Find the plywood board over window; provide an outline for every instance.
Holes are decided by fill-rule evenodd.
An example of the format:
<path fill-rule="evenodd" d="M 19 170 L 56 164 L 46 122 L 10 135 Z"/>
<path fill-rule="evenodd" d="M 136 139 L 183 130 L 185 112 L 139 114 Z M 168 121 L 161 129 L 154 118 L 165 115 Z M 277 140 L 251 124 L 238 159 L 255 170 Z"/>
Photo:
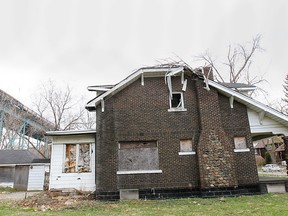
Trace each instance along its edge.
<path fill-rule="evenodd" d="M 181 139 L 180 142 L 180 148 L 179 155 L 193 155 L 196 153 L 193 151 L 192 144 L 192 139 Z"/>
<path fill-rule="evenodd" d="M 124 142 L 119 142 L 119 155 L 118 160 L 119 158 L 118 169 L 120 171 L 140 171 L 147 172 L 155 170 L 159 170 L 159 160 L 157 142 L 155 141 L 122 141 Z"/>
<path fill-rule="evenodd" d="M 243 149 L 247 148 L 246 144 L 246 140 L 245 137 L 234 137 L 234 142 L 236 150 L 237 149 Z"/>
<path fill-rule="evenodd" d="M 247 147 L 246 138 L 244 137 L 240 137 L 240 136 L 238 137 L 234 137 L 234 143 L 235 147 L 234 152 L 247 152 L 251 150 L 248 148 Z"/>

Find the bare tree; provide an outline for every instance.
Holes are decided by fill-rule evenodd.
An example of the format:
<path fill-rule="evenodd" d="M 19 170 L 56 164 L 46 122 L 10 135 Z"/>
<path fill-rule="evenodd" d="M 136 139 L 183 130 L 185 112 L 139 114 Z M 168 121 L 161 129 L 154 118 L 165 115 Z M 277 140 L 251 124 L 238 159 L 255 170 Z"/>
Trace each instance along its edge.
<path fill-rule="evenodd" d="M 219 82 L 226 83 L 224 82 L 236 83 L 240 82 L 245 83 L 251 85 L 256 85 L 267 81 L 265 80 L 263 76 L 252 76 L 250 69 L 251 65 L 253 62 L 253 58 L 257 52 L 263 51 L 260 45 L 261 37 L 262 36 L 258 35 L 252 39 L 252 42 L 242 45 L 244 44 L 229 45 L 227 54 L 225 62 L 219 63 L 215 57 L 214 59 L 209 51 L 207 51 L 203 54 L 197 56 L 197 60 L 205 61 L 205 64 L 212 67 L 215 74 L 215 79 Z M 265 90 L 259 89 L 261 91 L 265 93 Z M 220 66 L 225 66 L 226 70 Z"/>
<path fill-rule="evenodd" d="M 86 125 L 93 126 L 93 122 L 95 125 L 95 120 L 91 117 L 87 118 L 87 112 L 84 108 L 84 104 L 83 100 L 77 98 L 72 95 L 72 91 L 69 85 L 65 85 L 64 89 L 60 88 L 57 88 L 55 82 L 50 80 L 40 88 L 40 94 L 35 96 L 35 99 L 33 104 L 35 110 L 40 116 L 46 118 L 55 124 L 54 130 L 66 130 L 83 129 L 87 129 Z M 86 122 L 89 121 L 89 123 Z"/>
<path fill-rule="evenodd" d="M 273 101 L 270 105 L 270 106 L 278 110 L 283 113 L 283 114 L 288 115 L 288 76 L 287 74 L 284 80 L 283 88 L 284 96 L 283 98 L 279 100 L 280 99 Z"/>

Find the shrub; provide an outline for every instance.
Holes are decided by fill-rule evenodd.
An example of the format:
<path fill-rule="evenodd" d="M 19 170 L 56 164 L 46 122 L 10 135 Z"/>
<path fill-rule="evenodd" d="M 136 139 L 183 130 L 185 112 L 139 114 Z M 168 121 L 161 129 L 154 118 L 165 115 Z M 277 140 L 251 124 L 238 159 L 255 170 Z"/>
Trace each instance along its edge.
<path fill-rule="evenodd" d="M 265 163 L 266 162 L 264 158 L 263 157 L 259 155 L 255 155 L 256 162 L 257 166 L 263 166 Z"/>
<path fill-rule="evenodd" d="M 272 163 L 272 158 L 269 152 L 266 152 L 265 155 L 265 163 L 268 164 Z"/>

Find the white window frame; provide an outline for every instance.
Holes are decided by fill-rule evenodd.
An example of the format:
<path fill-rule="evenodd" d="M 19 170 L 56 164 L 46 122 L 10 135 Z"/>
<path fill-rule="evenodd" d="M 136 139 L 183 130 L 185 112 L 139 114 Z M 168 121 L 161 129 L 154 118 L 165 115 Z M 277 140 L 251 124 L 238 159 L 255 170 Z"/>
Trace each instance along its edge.
<path fill-rule="evenodd" d="M 63 158 L 62 173 L 68 174 L 81 173 L 92 173 L 92 143 L 67 143 L 63 145 Z M 90 165 L 90 171 L 88 172 L 78 172 L 79 153 L 79 151 L 80 145 L 84 145 L 82 144 L 88 144 L 89 146 L 89 150 L 90 162 L 89 167 Z M 76 157 L 75 172 L 65 172 L 66 160 L 66 145 L 75 145 L 76 147 Z"/>
<path fill-rule="evenodd" d="M 183 92 L 172 92 L 172 99 L 169 95 L 169 104 L 170 108 L 168 110 L 169 112 L 182 111 L 186 111 L 188 110 L 184 108 L 184 97 Z M 181 106 L 176 107 L 172 107 L 172 102 L 173 94 L 180 94 L 181 98 L 180 96 L 181 103 Z"/>

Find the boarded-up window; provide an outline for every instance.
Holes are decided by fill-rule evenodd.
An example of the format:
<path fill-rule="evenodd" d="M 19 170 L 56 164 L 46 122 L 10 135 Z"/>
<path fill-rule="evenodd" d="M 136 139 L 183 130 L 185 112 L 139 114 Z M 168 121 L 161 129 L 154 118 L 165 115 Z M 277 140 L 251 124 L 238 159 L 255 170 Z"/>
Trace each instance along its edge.
<path fill-rule="evenodd" d="M 158 170 L 159 168 L 159 164 L 158 151 L 157 142 L 155 141 L 136 141 L 134 142 L 119 142 L 119 157 L 118 170 L 121 171 L 126 171 L 147 170 Z"/>
<path fill-rule="evenodd" d="M 180 140 L 180 152 L 192 152 L 192 139 L 182 139 L 184 140 Z"/>
<path fill-rule="evenodd" d="M 74 173 L 79 172 L 77 173 L 87 172 L 91 172 L 91 157 L 90 144 L 66 144 L 65 157 L 65 163 L 64 172 L 67 173 Z"/>
<path fill-rule="evenodd" d="M 235 150 L 236 149 L 245 149 L 247 148 L 246 139 L 245 137 L 234 137 Z"/>

